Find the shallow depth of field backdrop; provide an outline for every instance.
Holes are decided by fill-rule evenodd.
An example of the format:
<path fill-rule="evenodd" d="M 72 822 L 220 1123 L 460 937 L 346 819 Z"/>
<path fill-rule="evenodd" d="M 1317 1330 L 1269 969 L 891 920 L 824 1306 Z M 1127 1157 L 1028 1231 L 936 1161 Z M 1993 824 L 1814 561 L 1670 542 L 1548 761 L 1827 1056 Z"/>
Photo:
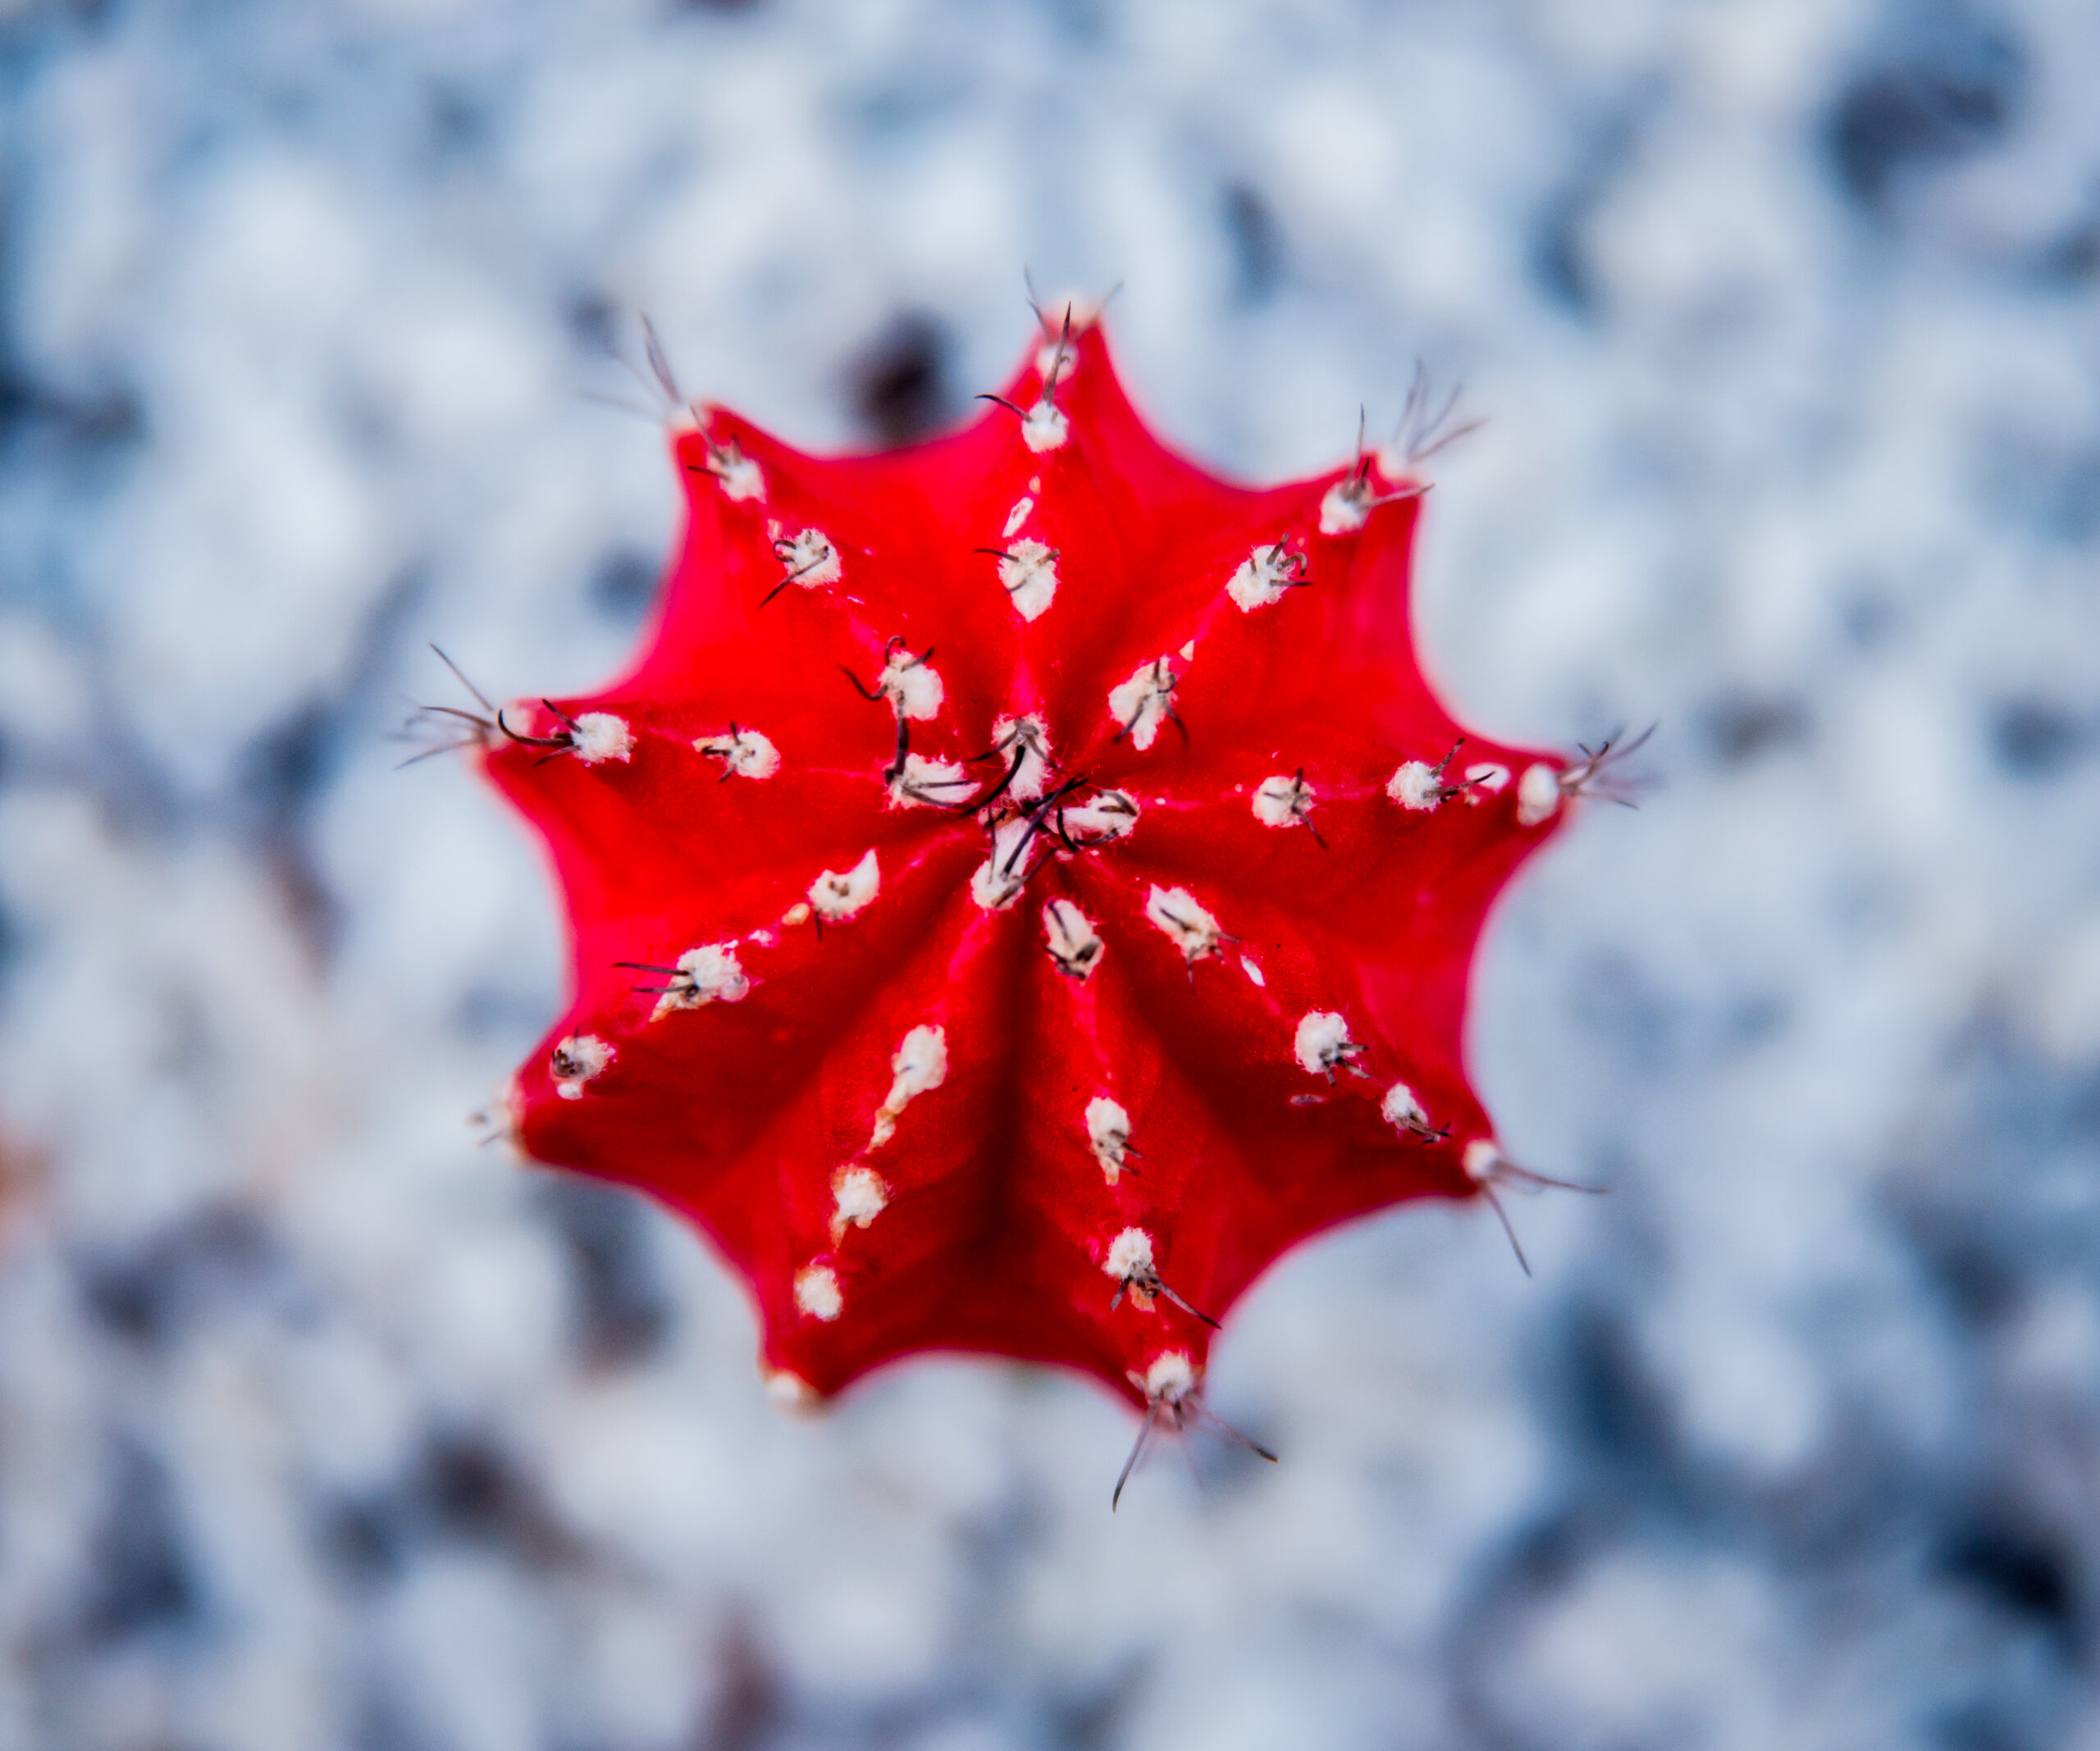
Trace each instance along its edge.
<path fill-rule="evenodd" d="M 2100 13 L 2086 0 L 1139 0 L 273 3 L 0 3 L 0 1746 L 147 1751 L 760 1751 L 783 1748 L 2100 1747 Z M 906 1366 L 805 1422 L 765 1401 L 741 1294 L 690 1236 L 633 1200 L 512 1166 L 464 1121 L 556 1011 L 563 983 L 555 902 L 522 831 L 453 760 L 395 771 L 409 701 L 454 699 L 431 638 L 499 696 L 594 686 L 637 638 L 678 511 L 660 429 L 589 396 L 637 399 L 637 311 L 653 312 L 686 385 L 815 448 L 882 442 L 962 417 L 1028 341 L 1022 269 L 1043 290 L 1121 287 L 1111 328 L 1131 391 L 1173 441 L 1243 477 L 1309 472 L 1394 422 L 1417 356 L 1491 423 L 1440 463 L 1418 572 L 1426 661 L 1463 719 L 1559 746 L 1659 718 L 1641 812 L 1592 806 L 1500 912 L 1477 982 L 1472 1051 L 1513 1153 L 1613 1194 L 1514 1201 L 1532 1281 L 1485 1211 L 1410 1207 L 1294 1256 L 1244 1303 L 1217 1353 L 1213 1402 L 1285 1461 L 1163 1453 L 1108 1515 L 1131 1417 L 1082 1383 L 979 1362 Z"/>

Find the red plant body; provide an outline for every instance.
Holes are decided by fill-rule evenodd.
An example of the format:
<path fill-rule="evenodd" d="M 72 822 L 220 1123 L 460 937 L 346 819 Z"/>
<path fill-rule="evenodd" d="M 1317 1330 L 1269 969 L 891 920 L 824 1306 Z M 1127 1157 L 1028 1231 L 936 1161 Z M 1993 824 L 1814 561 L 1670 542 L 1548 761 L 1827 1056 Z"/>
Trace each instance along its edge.
<path fill-rule="evenodd" d="M 508 1129 L 529 1156 L 641 1188 L 696 1223 L 745 1277 L 762 1320 L 764 1365 L 783 1398 L 828 1397 L 875 1366 L 922 1350 L 988 1352 L 1080 1369 L 1154 1412 L 1194 1405 L 1215 1319 L 1287 1247 L 1333 1224 L 1412 1197 L 1491 1196 L 1508 1165 L 1463 1065 L 1463 1027 L 1473 949 L 1495 893 L 1557 824 L 1584 768 L 1463 734 L 1423 679 L 1411 641 L 1408 574 L 1421 490 L 1370 451 L 1317 478 L 1262 490 L 1226 484 L 1162 447 L 1125 398 L 1098 327 L 1066 320 L 966 430 L 888 454 L 819 459 L 792 449 L 726 410 L 701 407 L 673 437 L 690 513 L 654 633 L 632 673 L 594 696 L 506 707 L 485 764 L 550 849 L 573 930 L 573 1004 L 513 1083 Z"/>

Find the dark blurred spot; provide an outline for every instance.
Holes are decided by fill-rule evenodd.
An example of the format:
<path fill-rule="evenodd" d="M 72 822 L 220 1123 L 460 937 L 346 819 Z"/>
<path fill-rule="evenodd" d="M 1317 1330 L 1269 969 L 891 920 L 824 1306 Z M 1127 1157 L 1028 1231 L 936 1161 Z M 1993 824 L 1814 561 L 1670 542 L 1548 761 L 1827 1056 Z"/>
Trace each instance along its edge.
<path fill-rule="evenodd" d="M 2000 768 L 2014 777 L 2034 781 L 2050 777 L 2084 753 L 2092 738 L 2092 725 L 2060 708 L 2036 700 L 2004 702 L 1993 714 L 1990 736 L 1993 754 Z"/>
<path fill-rule="evenodd" d="M 338 1504 L 323 1516 L 320 1541 L 324 1553 L 340 1571 L 358 1584 L 374 1585 L 392 1580 L 399 1574 L 413 1544 L 415 1527 L 406 1504 L 398 1495 L 382 1494 Z"/>
<path fill-rule="evenodd" d="M 703 13 L 736 14 L 756 11 L 763 0 L 676 0 L 678 9 Z"/>
<path fill-rule="evenodd" d="M 1910 34 L 1891 59 L 1860 73 L 1840 94 L 1826 125 L 1825 144 L 1840 184 L 1856 203 L 1870 212 L 1883 212 L 1899 177 L 1950 163 L 1996 142 L 2009 127 L 2023 84 L 2021 57 L 2008 37 L 1958 14 L 1951 14 L 1936 25 Z"/>
<path fill-rule="evenodd" d="M 2080 288 L 2100 276 L 2100 221 L 2088 221 L 2053 243 L 2043 253 L 2038 267 L 2043 281 L 2070 288 Z"/>
<path fill-rule="evenodd" d="M 447 1433 L 431 1439 L 418 1473 L 410 1482 L 410 1500 L 433 1534 L 456 1540 L 492 1547 L 533 1567 L 570 1566 L 582 1556 L 578 1542 L 559 1523 L 534 1483 L 508 1453 L 486 1437 Z"/>
<path fill-rule="evenodd" d="M 616 1366 L 641 1361 L 659 1347 L 669 1326 L 673 1310 L 651 1254 L 648 1213 L 634 1193 L 567 1175 L 550 1178 L 541 1188 L 541 1203 L 564 1243 L 569 1265 L 578 1345 L 586 1361 L 595 1366 Z"/>
<path fill-rule="evenodd" d="M 1806 711 L 1797 700 L 1744 697 L 1723 700 L 1707 713 L 1706 729 L 1715 753 L 1724 765 L 1737 765 L 1806 740 L 1810 728 Z"/>
<path fill-rule="evenodd" d="M 1586 190 L 1568 189 L 1553 198 L 1541 214 L 1530 258 L 1533 276 L 1551 301 L 1573 314 L 1587 316 L 1594 312 L 1597 300 L 1582 230 L 1591 207 Z"/>
<path fill-rule="evenodd" d="M 883 444 L 902 445 L 929 435 L 947 418 L 952 399 L 947 381 L 949 349 L 945 331 L 935 318 L 921 312 L 906 312 L 893 319 L 853 365 L 851 374 L 853 406 L 859 418 Z"/>
<path fill-rule="evenodd" d="M 490 109 L 486 102 L 471 92 L 450 81 L 436 84 L 427 93 L 427 113 L 430 142 L 435 156 L 442 159 L 471 154 L 486 144 L 491 130 Z"/>
<path fill-rule="evenodd" d="M 1848 598 L 1841 610 L 1841 624 L 1846 637 L 1856 649 L 1871 650 L 1886 645 L 1900 627 L 1902 616 L 1897 604 L 1885 595 L 1863 590 Z"/>
<path fill-rule="evenodd" d="M 159 1461 L 126 1443 L 116 1452 L 111 1503 L 90 1550 L 88 1589 L 81 1620 L 84 1633 L 93 1642 L 116 1642 L 153 1631 L 180 1629 L 193 1621 L 201 1608 L 201 1591 L 185 1552 L 167 1471 Z"/>
<path fill-rule="evenodd" d="M 357 1702 L 351 1730 L 351 1751 L 436 1751 L 454 1741 L 439 1736 L 424 1726 L 418 1711 L 404 1694 L 390 1687 L 375 1687 Z"/>
<path fill-rule="evenodd" d="M 783 1682 L 765 1649 L 746 1624 L 737 1621 L 724 1632 L 714 1651 L 716 1677 L 714 1706 L 696 1744 L 704 1751 L 752 1751 L 774 1739 L 785 1717 L 785 1699 Z"/>
<path fill-rule="evenodd" d="M 2006 1258 L 1991 1238 L 1936 1225 L 1914 1236 L 1930 1270 L 1956 1313 L 1972 1326 L 1984 1327 L 2002 1322 L 2017 1309 L 2022 1297 L 2023 1273 L 2020 1265 Z"/>
<path fill-rule="evenodd" d="M 144 405 L 131 390 L 112 387 L 88 396 L 70 396 L 51 389 L 0 363 L 0 443 L 32 438 L 66 449 L 90 452 L 121 449 L 137 444 L 145 435 Z"/>
<path fill-rule="evenodd" d="M 278 1253 L 267 1229 L 252 1212 L 222 1205 L 173 1224 L 135 1251 L 93 1259 L 82 1267 L 82 1288 L 89 1308 L 110 1330 L 135 1343 L 150 1345 L 168 1341 L 180 1325 L 198 1316 L 212 1301 L 248 1296 L 276 1262 Z"/>
<path fill-rule="evenodd" d="M 1950 1544 L 1942 1554 L 1939 1569 L 1952 1582 L 1979 1593 L 2003 1611 L 2061 1635 L 2069 1634 L 2076 1610 L 2072 1564 L 2064 1554 L 2037 1536 L 2004 1525 L 1988 1523 L 1970 1529 Z"/>
<path fill-rule="evenodd" d="M 1282 240 L 1271 207 L 1255 189 L 1243 181 L 1228 185 L 1224 194 L 1224 217 L 1234 262 L 1235 296 L 1242 303 L 1258 303 L 1272 295 L 1281 280 L 1283 267 Z"/>
<path fill-rule="evenodd" d="M 609 357 L 616 356 L 621 314 L 620 307 L 600 291 L 587 291 L 574 294 L 565 303 L 563 312 L 565 324 L 573 341 L 583 351 Z"/>
<path fill-rule="evenodd" d="M 1648 1480 L 1641 1493 L 1653 1496 L 1660 1489 L 1660 1476 L 1668 1468 L 1675 1446 L 1664 1400 L 1641 1367 L 1623 1322 L 1601 1307 L 1590 1306 L 1576 1311 L 1566 1325 L 1564 1372 L 1568 1411 L 1576 1434 L 1607 1471 L 1626 1478 L 1645 1475 Z"/>
<path fill-rule="evenodd" d="M 658 563 L 632 549 L 619 549 L 604 557 L 594 570 L 589 588 L 591 605 L 610 618 L 626 623 L 640 620 L 655 599 L 659 573 Z"/>
<path fill-rule="evenodd" d="M 1674 1060 L 1684 1033 L 1682 1006 L 1654 988 L 1643 969 L 1626 955 L 1609 952 L 1590 955 L 1579 963 L 1571 996 L 1573 1012 L 1593 1028 L 1600 1040 L 1653 1071 Z"/>

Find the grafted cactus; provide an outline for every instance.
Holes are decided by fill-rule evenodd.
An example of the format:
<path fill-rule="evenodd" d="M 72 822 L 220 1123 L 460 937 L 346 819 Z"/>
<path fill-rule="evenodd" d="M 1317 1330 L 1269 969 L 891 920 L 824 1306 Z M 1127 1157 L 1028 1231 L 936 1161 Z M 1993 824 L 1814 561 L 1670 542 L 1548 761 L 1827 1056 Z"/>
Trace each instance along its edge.
<path fill-rule="evenodd" d="M 640 1188 L 695 1222 L 746 1280 L 763 1322 L 763 1363 L 783 1397 L 821 1399 L 880 1363 L 925 1349 L 992 1352 L 1082 1370 L 1176 1426 L 1193 1413 L 1215 1320 L 1285 1248 L 1335 1224 L 1413 1197 L 1489 1197 L 1509 1167 L 1462 1062 L 1468 971 L 1487 907 L 1590 769 L 1463 735 L 1423 680 L 1409 630 L 1408 557 L 1422 495 L 1405 460 L 1367 450 L 1316 479 L 1258 490 L 1225 484 L 1161 446 L 1125 399 L 1098 326 L 1066 314 L 974 424 L 939 440 L 880 455 L 823 459 L 797 453 L 725 409 L 696 406 L 673 435 L 691 512 L 652 636 L 629 675 L 594 696 L 508 706 L 479 737 L 488 773 L 545 837 L 568 904 L 575 995 L 568 1011 L 515 1076 L 503 1122 L 529 1156 Z"/>

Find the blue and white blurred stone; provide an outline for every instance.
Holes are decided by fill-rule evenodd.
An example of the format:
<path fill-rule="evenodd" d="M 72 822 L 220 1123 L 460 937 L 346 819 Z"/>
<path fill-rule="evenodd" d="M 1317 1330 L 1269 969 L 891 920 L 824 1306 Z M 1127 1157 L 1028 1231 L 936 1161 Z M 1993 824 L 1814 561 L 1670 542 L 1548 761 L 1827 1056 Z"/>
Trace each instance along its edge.
<path fill-rule="evenodd" d="M 11 5 L 0 23 L 0 1133 L 13 1185 L 0 1288 L 0 1745 L 332 1751 L 810 1747 L 2100 1746 L 2091 1679 L 2100 1589 L 2100 15 L 2076 0 L 885 1 L 872 4 Z M 686 384 L 817 449 L 956 417 L 1025 340 L 1022 267 L 1043 288 L 1107 288 L 1125 373 L 1167 434 L 1218 467 L 1258 478 L 1317 468 L 1395 420 L 1417 357 L 1491 422 L 1440 461 L 1419 573 L 1427 657 L 1467 719 L 1563 746 L 1660 718 L 1641 813 L 1596 809 L 1506 905 L 1480 975 L 1473 1047 L 1513 1156 L 1613 1193 L 1516 1203 L 1533 1280 L 1483 1212 L 1405 1210 L 1294 1256 L 1242 1307 L 1217 1355 L 1218 1409 L 1285 1453 L 1276 1471 L 1215 1448 L 1159 1459 L 1108 1517 L 1130 1420 L 1080 1384 L 973 1362 L 898 1369 L 810 1422 L 768 1405 L 741 1296 L 685 1231 L 619 1196 L 510 1167 L 462 1124 L 559 1001 L 557 914 L 519 829 L 449 761 L 394 771 L 406 702 L 450 696 L 430 640 L 505 694 L 589 687 L 635 640 L 678 503 L 658 429 L 591 396 L 642 404 L 636 313 L 653 313 Z"/>

